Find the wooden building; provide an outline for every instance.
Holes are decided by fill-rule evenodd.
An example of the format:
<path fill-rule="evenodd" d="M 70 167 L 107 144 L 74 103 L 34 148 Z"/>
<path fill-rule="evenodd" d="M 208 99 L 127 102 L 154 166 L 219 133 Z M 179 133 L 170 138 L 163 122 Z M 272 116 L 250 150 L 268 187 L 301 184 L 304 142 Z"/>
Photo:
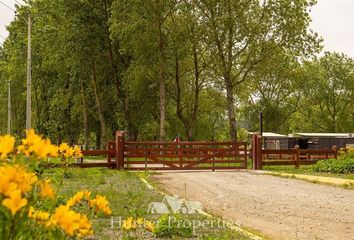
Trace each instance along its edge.
<path fill-rule="evenodd" d="M 304 149 L 323 149 L 325 148 L 330 149 L 334 146 L 340 148 L 352 145 L 354 145 L 354 133 L 296 133 L 294 134 L 289 134 L 289 148 L 293 148 L 297 144 Z"/>
<path fill-rule="evenodd" d="M 263 132 L 263 148 L 266 149 L 282 149 L 280 150 L 293 149 L 297 145 L 299 145 L 300 149 L 330 149 L 334 146 L 340 148 L 348 146 L 354 146 L 354 133 L 297 133 L 286 135 L 279 134 L 270 132 Z M 254 133 L 250 132 L 248 133 L 251 135 Z"/>

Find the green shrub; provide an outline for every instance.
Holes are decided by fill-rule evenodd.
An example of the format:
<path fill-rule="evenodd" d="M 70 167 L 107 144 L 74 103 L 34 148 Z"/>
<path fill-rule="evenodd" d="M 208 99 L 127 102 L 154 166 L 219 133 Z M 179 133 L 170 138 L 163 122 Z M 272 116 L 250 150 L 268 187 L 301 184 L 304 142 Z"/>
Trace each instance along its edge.
<path fill-rule="evenodd" d="M 321 160 L 317 162 L 317 163 L 312 166 L 313 170 L 319 172 L 323 172 L 338 173 L 343 174 L 354 173 L 354 158 L 348 157 L 345 157 L 336 159 Z"/>

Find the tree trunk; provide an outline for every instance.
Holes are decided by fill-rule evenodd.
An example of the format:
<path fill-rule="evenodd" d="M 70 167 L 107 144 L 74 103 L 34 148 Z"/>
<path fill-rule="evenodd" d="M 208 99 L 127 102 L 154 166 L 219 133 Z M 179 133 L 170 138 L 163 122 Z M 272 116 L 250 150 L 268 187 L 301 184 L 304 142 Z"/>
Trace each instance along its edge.
<path fill-rule="evenodd" d="M 166 88 L 165 84 L 166 72 L 165 74 L 166 66 L 166 61 L 164 53 L 164 42 L 162 30 L 162 20 L 159 16 L 158 22 L 159 38 L 159 45 L 158 49 L 159 59 L 159 74 L 160 90 L 159 88 L 160 96 L 160 140 L 162 141 L 166 140 L 165 124 L 166 110 Z"/>
<path fill-rule="evenodd" d="M 166 99 L 166 90 L 165 83 L 163 79 L 160 79 L 160 140 L 163 141 L 166 139 L 165 125 Z"/>
<path fill-rule="evenodd" d="M 235 108 L 235 102 L 233 92 L 234 92 L 233 85 L 229 76 L 225 75 L 224 78 L 226 88 L 227 98 L 227 107 L 228 113 L 229 125 L 230 137 L 232 141 L 237 141 L 237 129 L 236 125 Z"/>
<path fill-rule="evenodd" d="M 190 127 L 188 135 L 189 140 L 193 140 L 193 131 L 196 125 L 197 121 L 199 105 L 199 95 L 201 86 L 200 85 L 200 74 L 199 70 L 198 59 L 197 48 L 195 44 L 193 46 L 193 55 L 194 65 L 194 69 L 195 83 L 194 81 L 195 86 L 194 93 L 194 97 L 193 110 L 191 119 L 190 123 Z"/>
<path fill-rule="evenodd" d="M 179 65 L 179 61 L 177 53 L 175 53 L 175 74 L 176 94 L 176 104 L 177 102 L 176 112 L 177 116 L 184 126 L 186 135 L 188 140 L 193 140 L 194 130 L 197 120 L 199 105 L 200 82 L 200 75 L 198 63 L 198 59 L 196 46 L 194 44 L 193 49 L 194 72 L 194 91 L 193 106 L 191 115 L 187 116 L 183 115 L 183 110 L 181 101 L 182 101 L 181 93 L 180 78 Z"/>
<path fill-rule="evenodd" d="M 103 113 L 103 110 L 100 97 L 99 94 L 97 83 L 96 68 L 95 63 L 92 63 L 91 70 L 91 76 L 94 93 L 95 97 L 98 114 L 100 123 L 101 131 L 101 145 L 100 143 L 101 149 L 105 149 L 106 148 L 107 136 L 106 125 Z"/>
<path fill-rule="evenodd" d="M 96 126 L 96 148 L 101 148 L 101 133 L 100 128 Z"/>
<path fill-rule="evenodd" d="M 87 105 L 85 96 L 85 92 L 84 85 L 82 81 L 83 80 L 80 80 L 81 96 L 82 100 L 83 112 L 83 117 L 84 135 L 84 141 L 85 149 L 88 149 L 89 147 L 89 129 L 88 116 Z"/>

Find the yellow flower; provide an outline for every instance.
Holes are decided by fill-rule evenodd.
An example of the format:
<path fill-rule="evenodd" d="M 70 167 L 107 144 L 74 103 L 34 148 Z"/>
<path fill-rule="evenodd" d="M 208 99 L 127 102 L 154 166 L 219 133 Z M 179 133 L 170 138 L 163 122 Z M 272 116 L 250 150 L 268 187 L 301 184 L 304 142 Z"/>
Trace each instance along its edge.
<path fill-rule="evenodd" d="M 48 157 L 54 157 L 58 155 L 58 148 L 54 145 L 52 145 L 49 139 L 42 139 L 42 137 L 36 134 L 34 130 L 32 129 L 31 129 L 26 131 L 26 139 L 22 139 L 22 144 L 18 147 L 18 151 L 28 157 L 30 157 L 33 153 L 37 158 L 41 159 L 45 159 Z"/>
<path fill-rule="evenodd" d="M 59 206 L 55 211 L 54 213 L 53 220 L 56 224 L 57 225 L 63 229 L 67 234 L 71 236 L 74 235 L 74 232 L 77 227 L 77 223 L 76 225 L 74 224 L 75 218 L 76 216 L 74 212 L 70 210 L 69 209 L 67 206 Z"/>
<path fill-rule="evenodd" d="M 47 179 L 47 180 L 42 181 L 39 183 L 40 191 L 41 189 L 40 196 L 43 198 L 54 198 L 55 196 L 55 194 L 53 188 L 51 187 L 50 180 Z"/>
<path fill-rule="evenodd" d="M 17 189 L 17 184 L 11 181 L 9 177 L 9 176 L 1 174 L 0 177 L 0 193 L 5 194 L 3 195 L 9 196 L 10 193 Z"/>
<path fill-rule="evenodd" d="M 91 193 L 90 191 L 84 190 L 83 189 L 84 197 L 87 201 L 88 200 L 90 199 Z"/>
<path fill-rule="evenodd" d="M 5 198 L 2 203 L 5 207 L 6 207 L 11 210 L 12 215 L 15 215 L 18 210 L 27 205 L 27 199 L 23 198 L 22 199 L 21 191 L 19 190 L 15 190 L 9 194 L 9 198 Z"/>
<path fill-rule="evenodd" d="M 63 143 L 59 146 L 59 150 L 61 154 L 62 153 L 66 151 L 66 150 L 70 148 L 68 144 L 67 143 Z"/>
<path fill-rule="evenodd" d="M 67 143 L 62 143 L 59 147 L 59 151 L 61 156 L 65 158 L 69 158 L 74 157 L 76 153 L 79 154 L 77 153 L 79 152 L 75 152 L 75 148 L 71 148 Z M 80 152 L 81 154 L 81 149 Z M 76 151 L 78 151 L 77 149 Z"/>
<path fill-rule="evenodd" d="M 57 208 L 56 209 L 53 216 L 52 217 L 51 221 L 65 231 L 69 236 L 78 235 L 79 237 L 83 237 L 92 234 L 92 226 L 88 219 L 86 215 L 80 214 L 70 210 L 68 206 L 67 206 L 62 205 Z"/>
<path fill-rule="evenodd" d="M 33 206 L 30 206 L 29 210 L 28 215 L 29 218 L 33 218 L 34 216 L 35 210 Z"/>
<path fill-rule="evenodd" d="M 28 172 L 22 167 L 18 165 L 6 165 L 1 167 L 0 168 L 0 193 L 5 194 L 3 195 L 9 196 L 10 193 L 16 189 L 20 190 L 22 193 L 26 193 L 30 191 L 35 183 L 36 183 L 38 179 L 34 173 Z"/>
<path fill-rule="evenodd" d="M 58 154 L 58 148 L 54 145 L 51 144 L 50 140 L 46 139 L 44 140 L 42 140 L 39 144 L 33 145 L 32 149 L 36 156 L 41 159 L 45 159 L 49 156 L 52 157 L 56 157 Z"/>
<path fill-rule="evenodd" d="M 40 221 L 44 221 L 48 220 L 50 215 L 49 214 L 48 212 L 41 211 L 37 211 L 35 215 L 36 215 L 36 219 Z"/>
<path fill-rule="evenodd" d="M 38 210 L 36 210 L 31 206 L 29 210 L 28 217 L 32 219 L 41 223 L 48 222 L 48 221 L 50 218 L 50 214 L 47 212 L 42 211 Z"/>
<path fill-rule="evenodd" d="M 130 229 L 134 229 L 136 226 L 134 221 L 133 223 L 133 219 L 132 217 L 128 217 L 127 219 L 123 221 L 122 228 L 124 230 L 129 231 Z"/>
<path fill-rule="evenodd" d="M 70 208 L 71 207 L 75 205 L 77 203 L 73 200 L 75 199 L 70 198 L 66 203 L 66 206 Z"/>
<path fill-rule="evenodd" d="M 74 152 L 74 156 L 77 158 L 81 158 L 83 156 L 81 150 L 79 146 L 74 146 L 73 150 Z"/>
<path fill-rule="evenodd" d="M 108 215 L 110 215 L 112 212 L 109 207 L 109 203 L 105 197 L 100 195 L 96 195 L 95 199 L 90 200 L 89 202 L 89 206 L 95 210 L 96 212 L 101 211 L 105 214 Z"/>
<path fill-rule="evenodd" d="M 26 130 L 26 138 L 21 140 L 22 144 L 23 145 L 18 146 L 18 151 L 24 154 L 25 156 L 30 157 L 30 156 L 33 152 L 33 146 L 36 145 L 40 144 L 42 139 L 41 138 L 40 136 L 36 135 L 34 129 L 29 129 L 31 130 Z"/>
<path fill-rule="evenodd" d="M 140 225 L 144 223 L 144 219 L 142 218 L 137 218 L 136 223 Z"/>
<path fill-rule="evenodd" d="M 112 214 L 112 210 L 108 207 L 104 207 L 106 208 L 102 208 L 104 209 L 102 210 L 105 215 L 111 215 Z"/>
<path fill-rule="evenodd" d="M 71 207 L 78 203 L 84 199 L 89 200 L 89 195 L 90 197 L 91 192 L 85 190 L 77 192 L 73 197 L 72 197 L 67 201 L 66 206 Z"/>
<path fill-rule="evenodd" d="M 82 237 L 86 236 L 91 235 L 93 234 L 92 227 L 92 226 L 89 220 L 86 215 L 80 215 L 79 222 L 79 226 L 77 230 L 79 232 L 77 233 L 78 237 Z"/>
<path fill-rule="evenodd" d="M 155 228 L 154 224 L 153 223 L 149 221 L 145 221 L 145 227 L 148 231 L 153 232 L 154 232 Z"/>
<path fill-rule="evenodd" d="M 15 140 L 15 138 L 9 135 L 4 135 L 6 136 L 0 136 L 0 159 L 5 159 L 9 153 L 13 152 L 14 148 Z"/>

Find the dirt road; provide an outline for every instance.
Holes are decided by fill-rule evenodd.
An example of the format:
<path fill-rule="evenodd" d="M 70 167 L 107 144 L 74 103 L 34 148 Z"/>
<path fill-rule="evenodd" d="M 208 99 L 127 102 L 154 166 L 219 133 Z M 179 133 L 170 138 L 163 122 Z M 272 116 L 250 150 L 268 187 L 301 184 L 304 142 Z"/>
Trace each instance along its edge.
<path fill-rule="evenodd" d="M 172 195 L 184 196 L 184 185 L 187 185 L 187 198 L 194 201 L 200 201 L 208 212 L 224 217 L 230 220 L 236 220 L 242 225 L 259 231 L 273 239 L 354 239 L 354 190 L 350 190 L 307 182 L 302 180 L 288 179 L 266 175 L 239 171 L 241 172 L 167 172 L 154 176 L 164 189 Z"/>

